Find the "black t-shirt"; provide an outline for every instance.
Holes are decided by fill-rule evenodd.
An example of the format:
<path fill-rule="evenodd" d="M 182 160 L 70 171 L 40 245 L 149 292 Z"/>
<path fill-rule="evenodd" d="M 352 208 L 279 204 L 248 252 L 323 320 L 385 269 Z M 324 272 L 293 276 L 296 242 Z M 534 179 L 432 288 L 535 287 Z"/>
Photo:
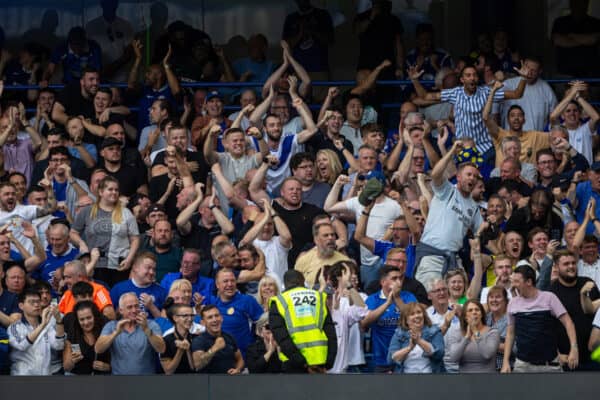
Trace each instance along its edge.
<path fill-rule="evenodd" d="M 95 112 L 93 103 L 93 99 L 87 99 L 82 96 L 81 91 L 81 86 L 79 81 L 68 83 L 65 87 L 57 96 L 56 102 L 61 104 L 65 109 L 66 114 L 70 116 L 77 116 L 81 115 L 89 119 L 95 118 Z"/>
<path fill-rule="evenodd" d="M 121 195 L 129 197 L 136 193 L 137 189 L 141 186 L 147 183 L 147 178 L 145 170 L 136 169 L 125 165 L 121 165 L 121 168 L 116 172 L 111 172 L 107 170 L 103 165 L 103 167 L 107 172 L 107 174 L 113 177 L 119 181 L 119 187 Z"/>
<path fill-rule="evenodd" d="M 359 35 L 360 50 L 357 69 L 373 69 L 386 59 L 391 60 L 393 63 L 396 59 L 395 54 L 395 37 L 402 34 L 404 30 L 401 22 L 399 18 L 391 14 L 380 14 L 372 21 L 364 32 Z M 371 11 L 370 9 L 356 16 L 356 22 L 363 22 L 369 19 Z"/>
<path fill-rule="evenodd" d="M 72 173 L 75 178 L 81 179 L 89 184 L 89 179 L 91 175 L 91 172 L 81 160 L 72 156 L 70 164 Z M 44 171 L 48 168 L 49 164 L 49 158 L 46 158 L 35 163 L 31 178 L 31 182 L 29 186 L 36 184 L 44 178 Z"/>
<path fill-rule="evenodd" d="M 346 158 L 344 157 L 343 152 L 337 149 L 334 144 L 326 135 L 326 133 L 319 131 L 306 142 L 309 148 L 309 150 L 315 154 L 319 150 L 324 149 L 328 149 L 334 151 L 338 157 L 341 164 L 342 165 L 346 164 Z M 343 140 L 343 144 L 344 148 L 348 150 L 352 154 L 354 154 L 354 149 L 352 143 L 348 140 L 342 135 L 340 135 L 341 140 Z"/>
<path fill-rule="evenodd" d="M 153 177 L 149 182 L 149 194 L 150 200 L 154 203 L 158 201 L 167 190 L 170 179 L 168 173 Z M 176 185 L 164 204 L 168 218 L 171 223 L 174 223 L 177 217 L 179 211 L 176 206 L 177 202 L 177 196 L 182 189 Z"/>
<path fill-rule="evenodd" d="M 235 368 L 236 364 L 235 359 L 235 354 L 238 348 L 234 338 L 223 331 L 221 334 L 226 344 L 224 348 L 215 353 L 209 364 L 199 371 L 201 373 L 226 374 L 229 369 Z M 192 340 L 192 352 L 199 351 L 208 351 L 214 344 L 217 339 L 208 332 L 204 332 Z"/>
<path fill-rule="evenodd" d="M 580 291 L 586 282 L 593 281 L 586 277 L 578 277 L 575 286 L 571 287 L 564 286 L 557 280 L 553 282 L 550 287 L 550 291 L 556 295 L 566 309 L 574 324 L 577 336 L 579 357 L 580 363 L 589 361 L 590 353 L 588 349 L 588 343 L 591 331 L 594 314 L 585 314 L 582 309 L 580 299 Z M 559 321 L 557 321 L 558 343 L 559 351 L 563 354 L 568 354 L 570 347 L 570 342 L 565 329 Z M 590 299 L 593 301 L 600 297 L 600 293 L 595 286 L 590 292 Z"/>
<path fill-rule="evenodd" d="M 191 229 L 189 234 L 185 235 L 181 235 L 181 243 L 184 248 L 193 248 L 199 250 L 201 253 L 201 260 L 202 266 L 200 272 L 202 276 L 211 277 L 213 272 L 213 261 L 211 255 L 211 245 L 213 238 L 222 233 L 221 227 L 217 224 L 210 228 L 205 227 L 200 225 L 200 215 L 196 212 L 190 219 Z"/>
<path fill-rule="evenodd" d="M 102 354 L 96 354 L 94 347 L 94 345 L 90 345 L 86 342 L 81 334 L 77 334 L 76 330 L 76 326 L 78 323 L 74 312 L 70 312 L 65 315 L 63 320 L 66 337 L 72 345 L 75 344 L 79 345 L 82 354 L 84 358 L 76 364 L 70 372 L 76 375 L 105 374 L 111 373 L 95 370 L 93 368 L 93 362 L 97 360 L 110 364 L 110 352 L 106 352 Z M 102 315 L 102 325 L 109 321 Z"/>
<path fill-rule="evenodd" d="M 498 191 L 503 182 L 500 177 L 493 177 L 488 180 L 485 185 L 485 195 L 488 199 L 491 194 L 497 194 Z M 532 193 L 532 189 L 528 185 L 524 183 L 519 181 L 518 183 L 517 192 L 525 197 L 529 197 Z"/>
<path fill-rule="evenodd" d="M 600 67 L 600 47 L 597 42 L 595 46 L 560 47 L 556 46 L 556 52 L 557 68 L 560 73 L 579 77 L 590 76 L 594 76 Z M 554 22 L 552 30 L 552 34 L 596 34 L 600 33 L 600 19 L 595 18 L 590 16 L 586 16 L 582 19 L 575 19 L 570 15 L 557 18 Z"/>
<path fill-rule="evenodd" d="M 312 225 L 313 218 L 319 215 L 326 214 L 324 210 L 311 204 L 303 202 L 301 207 L 296 210 L 288 210 L 283 207 L 276 201 L 273 201 L 273 209 L 278 213 L 285 223 L 292 234 L 292 247 L 288 254 L 288 265 L 291 270 L 294 267 L 297 257 L 306 245 L 313 242 L 312 231 Z"/>
<path fill-rule="evenodd" d="M 175 344 L 175 340 L 183 340 L 175 331 L 163 337 L 166 347 L 165 352 L 160 354 L 160 359 L 166 358 L 173 359 L 177 352 L 177 348 Z M 189 356 L 183 353 L 179 364 L 173 374 L 184 374 L 195 373 L 195 370 L 193 366 L 193 360 L 191 347 L 190 346 Z M 185 339 L 191 344 L 197 335 L 193 335 L 188 333 Z"/>
<path fill-rule="evenodd" d="M 198 171 L 192 172 L 192 176 L 195 182 L 201 182 L 206 184 L 207 177 L 209 168 L 204 157 L 201 153 L 187 150 L 186 155 L 186 161 L 191 162 L 196 162 L 198 165 Z M 165 156 L 165 152 L 161 150 L 156 156 L 152 165 L 153 166 L 160 164 L 166 165 L 164 160 Z"/>

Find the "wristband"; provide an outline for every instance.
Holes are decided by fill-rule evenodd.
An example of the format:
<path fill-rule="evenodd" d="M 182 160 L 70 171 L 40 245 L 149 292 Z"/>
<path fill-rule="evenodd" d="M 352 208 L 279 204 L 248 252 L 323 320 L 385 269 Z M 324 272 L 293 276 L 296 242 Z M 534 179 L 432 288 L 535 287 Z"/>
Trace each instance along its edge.
<path fill-rule="evenodd" d="M 594 218 L 590 220 L 592 221 L 590 222 L 594 223 L 599 220 L 596 218 Z"/>
<path fill-rule="evenodd" d="M 275 213 L 273 214 L 272 215 L 273 220 L 274 218 L 279 217 L 279 214 Z"/>
<path fill-rule="evenodd" d="M 364 211 L 362 211 L 362 215 L 367 216 L 371 215 L 370 214 Z"/>
<path fill-rule="evenodd" d="M 212 210 L 217 207 L 215 206 L 217 205 L 212 204 L 214 205 L 209 206 L 209 209 Z"/>

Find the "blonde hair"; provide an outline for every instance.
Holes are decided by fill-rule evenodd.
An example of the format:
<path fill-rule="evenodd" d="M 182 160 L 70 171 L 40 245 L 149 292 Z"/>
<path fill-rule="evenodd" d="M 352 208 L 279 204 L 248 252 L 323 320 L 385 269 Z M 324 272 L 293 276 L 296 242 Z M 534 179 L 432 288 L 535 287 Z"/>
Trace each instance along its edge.
<path fill-rule="evenodd" d="M 275 288 L 275 296 L 279 294 L 279 287 L 277 282 L 276 279 L 271 276 L 267 275 L 266 275 L 259 281 L 258 288 L 256 295 L 256 298 L 259 303 L 264 308 L 269 305 L 268 304 L 269 299 L 266 299 L 262 298 L 261 291 L 262 293 L 262 288 L 267 284 L 272 284 Z"/>
<path fill-rule="evenodd" d="M 123 208 L 120 201 L 117 201 L 111 215 L 111 219 L 112 223 L 119 224 L 123 223 Z M 115 183 L 119 188 L 119 181 L 111 176 L 106 176 L 99 182 L 98 187 L 98 192 L 105 189 L 109 183 Z M 92 206 L 90 214 L 90 219 L 95 219 L 98 213 L 100 201 L 100 197 L 98 194 L 96 201 Z"/>
<path fill-rule="evenodd" d="M 179 291 L 183 291 L 185 289 L 190 290 L 188 291 L 192 292 L 192 286 L 190 282 L 186 279 L 178 279 L 173 281 L 169 290 L 168 296 L 171 296 L 172 293 L 179 290 Z"/>
<path fill-rule="evenodd" d="M 326 180 L 325 178 L 321 176 L 320 170 L 317 167 L 316 176 L 316 180 L 320 182 L 324 182 L 333 185 L 335 182 L 338 176 L 342 171 L 342 166 L 338 156 L 333 150 L 327 149 L 320 149 L 316 155 L 316 160 L 320 155 L 324 155 L 328 160 L 328 168 L 330 172 L 329 179 Z"/>

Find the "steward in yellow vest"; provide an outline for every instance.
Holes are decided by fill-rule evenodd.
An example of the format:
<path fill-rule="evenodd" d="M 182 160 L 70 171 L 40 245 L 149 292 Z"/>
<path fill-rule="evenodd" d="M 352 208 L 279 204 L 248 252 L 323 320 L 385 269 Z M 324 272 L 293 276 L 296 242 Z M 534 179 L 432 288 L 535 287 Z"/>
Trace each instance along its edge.
<path fill-rule="evenodd" d="M 283 372 L 292 373 L 323 373 L 333 366 L 337 351 L 337 339 L 335 327 L 329 314 L 326 303 L 326 294 L 303 287 L 305 278 L 299 271 L 289 270 L 284 274 L 284 284 L 286 291 L 270 299 L 269 312 L 269 325 L 274 337 L 280 348 L 279 356 L 283 364 Z"/>

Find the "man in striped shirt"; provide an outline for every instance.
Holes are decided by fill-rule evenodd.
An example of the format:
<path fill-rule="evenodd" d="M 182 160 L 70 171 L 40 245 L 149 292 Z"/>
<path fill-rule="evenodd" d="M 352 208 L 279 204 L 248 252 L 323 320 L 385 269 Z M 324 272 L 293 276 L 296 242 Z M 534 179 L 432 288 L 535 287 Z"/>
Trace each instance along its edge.
<path fill-rule="evenodd" d="M 484 162 L 494 164 L 495 153 L 492 141 L 482 117 L 482 112 L 491 89 L 486 86 L 478 86 L 479 78 L 476 68 L 470 65 L 463 68 L 460 77 L 461 86 L 449 89 L 444 89 L 440 92 L 427 92 L 417 79 L 424 73 L 414 66 L 409 69 L 409 76 L 419 98 L 429 101 L 438 102 L 448 102 L 454 105 L 454 111 L 456 130 L 455 134 L 457 138 L 470 137 L 475 139 L 477 149 L 483 156 Z M 508 99 L 518 99 L 522 97 L 526 84 L 526 79 L 529 74 L 529 69 L 526 65 L 522 64 L 520 69 L 514 69 L 522 78 L 515 91 L 499 89 L 494 96 L 494 102 L 499 102 Z"/>

